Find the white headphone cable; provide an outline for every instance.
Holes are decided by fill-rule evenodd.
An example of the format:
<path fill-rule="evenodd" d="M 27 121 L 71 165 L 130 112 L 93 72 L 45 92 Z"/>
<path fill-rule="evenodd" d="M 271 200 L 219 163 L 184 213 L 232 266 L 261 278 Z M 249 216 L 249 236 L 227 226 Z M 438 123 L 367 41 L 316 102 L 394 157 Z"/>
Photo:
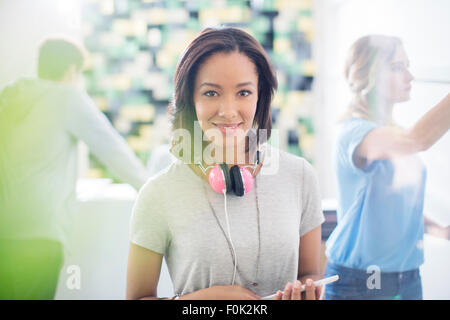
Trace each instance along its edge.
<path fill-rule="evenodd" d="M 224 206 L 226 222 L 228 234 L 228 236 L 233 254 L 234 258 L 234 269 L 232 281 L 232 285 L 234 285 L 237 267 L 237 257 L 233 242 L 231 237 L 229 221 L 228 217 L 227 206 L 226 197 L 226 193 L 225 189 L 223 193 L 224 195 Z"/>

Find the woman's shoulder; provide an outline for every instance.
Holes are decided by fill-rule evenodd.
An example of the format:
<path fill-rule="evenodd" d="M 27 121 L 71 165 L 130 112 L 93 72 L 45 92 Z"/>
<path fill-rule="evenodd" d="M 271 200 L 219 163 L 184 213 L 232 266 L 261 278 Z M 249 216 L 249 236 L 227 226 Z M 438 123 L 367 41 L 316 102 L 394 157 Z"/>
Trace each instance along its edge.
<path fill-rule="evenodd" d="M 357 139 L 362 135 L 363 136 L 375 128 L 380 127 L 377 123 L 371 120 L 366 119 L 357 117 L 353 117 L 344 120 L 338 124 L 337 129 L 337 134 L 335 139 L 338 145 L 342 144 L 346 145 Z"/>
<path fill-rule="evenodd" d="M 287 175 L 293 177 L 298 178 L 299 175 L 302 176 L 305 174 L 309 174 L 314 171 L 312 165 L 304 158 L 300 156 L 285 151 L 273 146 L 268 146 L 267 151 L 269 158 L 269 167 L 273 167 L 272 171 L 277 171 L 276 174 L 281 175 Z M 277 168 L 277 170 L 274 169 Z"/>
<path fill-rule="evenodd" d="M 269 157 L 275 156 L 273 157 L 279 157 L 280 161 L 281 161 L 286 165 L 295 165 L 302 164 L 307 161 L 306 159 L 302 157 L 276 147 L 271 145 L 267 145 L 266 149 L 266 153 L 270 156 Z"/>
<path fill-rule="evenodd" d="M 139 192 L 141 194 L 145 194 L 147 195 L 156 191 L 160 195 L 165 192 L 171 192 L 174 188 L 180 181 L 185 182 L 189 181 L 189 168 L 181 160 L 177 159 L 165 168 L 150 177 L 146 182 Z"/>
<path fill-rule="evenodd" d="M 338 131 L 342 134 L 346 133 L 350 133 L 356 130 L 359 130 L 367 128 L 374 128 L 378 126 L 377 123 L 371 120 L 363 118 L 357 117 L 351 117 L 339 122 L 338 127 Z"/>

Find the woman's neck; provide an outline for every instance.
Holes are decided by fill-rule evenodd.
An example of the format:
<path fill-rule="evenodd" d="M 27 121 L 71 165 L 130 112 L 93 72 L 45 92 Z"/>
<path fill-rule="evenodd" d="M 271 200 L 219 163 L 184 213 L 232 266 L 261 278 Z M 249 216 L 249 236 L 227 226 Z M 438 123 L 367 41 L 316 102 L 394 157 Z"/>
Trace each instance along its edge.
<path fill-rule="evenodd" d="M 212 157 L 213 163 L 224 163 L 228 165 L 228 167 L 232 167 L 234 165 L 253 165 L 256 160 L 256 148 L 249 148 L 247 151 L 245 147 L 240 147 L 235 145 L 232 147 L 228 147 L 218 148 L 214 149 L 214 156 Z"/>
<path fill-rule="evenodd" d="M 232 161 L 222 161 L 227 159 L 217 156 L 213 158 L 215 162 L 212 163 L 208 162 L 202 161 L 202 168 L 200 168 L 199 164 L 189 164 L 189 167 L 199 176 L 206 181 L 208 181 L 209 168 L 214 165 L 218 163 L 226 163 L 229 168 L 235 165 L 240 165 L 248 168 L 254 177 L 256 177 L 261 169 L 264 159 L 265 152 L 262 150 L 259 155 L 259 159 L 256 159 L 256 153 L 259 149 L 254 148 L 244 153 L 246 157 L 237 157 L 236 153 L 234 153 L 235 156 Z M 245 159 L 243 163 L 241 159 Z M 258 162 L 256 166 L 257 160 Z"/>
<path fill-rule="evenodd" d="M 378 95 L 372 98 L 369 103 L 375 107 L 373 108 L 372 109 L 374 114 L 372 116 L 378 124 L 383 125 L 391 125 L 393 122 L 392 113 L 393 115 L 393 108 L 394 104 L 386 99 Z"/>
<path fill-rule="evenodd" d="M 391 103 L 385 103 L 385 104 L 377 106 L 377 109 L 381 111 L 377 119 L 378 119 L 379 124 L 384 125 L 391 125 L 393 122 L 392 116 L 393 104 Z"/>

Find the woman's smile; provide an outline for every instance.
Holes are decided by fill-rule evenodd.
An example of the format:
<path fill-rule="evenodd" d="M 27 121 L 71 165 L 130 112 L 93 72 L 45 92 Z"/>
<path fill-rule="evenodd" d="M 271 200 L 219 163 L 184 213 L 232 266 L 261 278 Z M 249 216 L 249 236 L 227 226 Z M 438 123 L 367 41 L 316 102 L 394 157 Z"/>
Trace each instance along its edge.
<path fill-rule="evenodd" d="M 258 97 L 258 75 L 256 66 L 246 55 L 236 51 L 228 53 L 217 53 L 206 59 L 199 68 L 195 81 L 194 101 L 197 118 L 205 135 L 220 147 L 236 147 L 242 145 L 245 141 L 245 135 L 252 127 L 257 107 Z M 217 138 L 217 133 L 210 129 L 218 129 L 222 134 L 223 139 Z"/>
<path fill-rule="evenodd" d="M 212 124 L 216 127 L 224 134 L 233 134 L 237 132 L 237 130 L 241 129 L 243 122 L 237 123 L 216 123 L 212 122 Z"/>

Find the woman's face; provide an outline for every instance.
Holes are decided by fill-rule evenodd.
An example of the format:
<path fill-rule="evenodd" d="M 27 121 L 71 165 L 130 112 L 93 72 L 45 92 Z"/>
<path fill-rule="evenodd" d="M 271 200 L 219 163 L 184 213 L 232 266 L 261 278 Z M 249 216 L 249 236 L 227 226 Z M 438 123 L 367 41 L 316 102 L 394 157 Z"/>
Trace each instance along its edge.
<path fill-rule="evenodd" d="M 215 145 L 219 147 L 231 147 L 244 142 L 245 135 L 252 126 L 257 106 L 258 96 L 258 75 L 256 66 L 247 56 L 241 53 L 236 51 L 228 53 L 220 52 L 215 54 L 208 58 L 200 67 L 196 76 L 193 96 L 197 117 L 203 131 L 210 140 L 213 137 L 221 137 L 222 139 L 213 138 Z M 238 137 L 236 142 L 234 137 Z"/>
<path fill-rule="evenodd" d="M 407 101 L 410 99 L 411 82 L 414 78 L 409 71 L 409 60 L 402 46 L 398 46 L 390 62 L 382 67 L 375 86 L 377 95 L 389 103 L 395 103 Z"/>

